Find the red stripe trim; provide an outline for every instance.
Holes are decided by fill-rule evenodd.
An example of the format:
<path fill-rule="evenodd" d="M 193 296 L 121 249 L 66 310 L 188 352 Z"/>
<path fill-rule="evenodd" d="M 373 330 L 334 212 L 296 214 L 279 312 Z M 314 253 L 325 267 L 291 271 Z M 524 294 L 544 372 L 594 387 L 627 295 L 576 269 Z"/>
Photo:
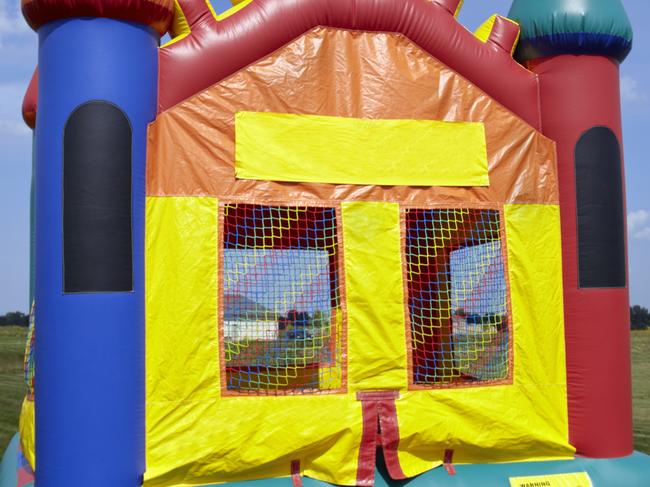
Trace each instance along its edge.
<path fill-rule="evenodd" d="M 363 428 L 362 437 L 360 445 L 357 475 L 357 485 L 370 487 L 374 486 L 378 424 L 378 406 L 377 402 L 371 401 L 362 401 Z"/>
<path fill-rule="evenodd" d="M 78 17 L 100 17 L 135 22 L 147 25 L 156 30 L 161 37 L 169 29 L 174 13 L 174 2 L 170 0 L 68 0 L 64 1 L 54 0 L 21 0 L 23 14 L 29 25 L 36 30 L 45 24 L 57 20 Z"/>
<path fill-rule="evenodd" d="M 376 447 L 381 445 L 387 469 L 391 479 L 399 480 L 407 478 L 401 468 L 398 457 L 399 431 L 395 401 L 399 396 L 399 391 L 391 391 L 365 391 L 357 393 L 357 399 L 362 402 L 363 430 L 359 454 L 359 460 L 357 478 L 357 485 L 364 486 L 374 486 L 376 460 Z"/>
<path fill-rule="evenodd" d="M 394 400 L 389 401 L 383 401 L 379 403 L 379 420 L 381 432 L 381 442 L 385 461 L 388 472 L 391 478 L 395 480 L 399 480 L 407 478 L 400 466 L 398 454 L 398 446 L 400 441 L 396 407 Z"/>
<path fill-rule="evenodd" d="M 24 487 L 31 484 L 35 481 L 34 475 L 27 471 L 23 468 L 20 468 L 17 472 L 17 487 Z"/>
<path fill-rule="evenodd" d="M 399 391 L 388 390 L 390 391 L 365 391 L 357 392 L 356 396 L 358 401 L 390 401 L 395 399 L 399 397 Z"/>
<path fill-rule="evenodd" d="M 300 460 L 293 460 L 291 463 L 291 471 L 292 487 L 303 487 L 303 481 L 302 483 L 301 473 Z"/>
<path fill-rule="evenodd" d="M 455 468 L 452 462 L 454 450 L 450 449 L 446 449 L 444 455 L 444 467 L 448 474 L 452 476 L 456 474 Z"/>
<path fill-rule="evenodd" d="M 18 462 L 19 466 L 16 472 L 16 487 L 24 487 L 35 482 L 35 476 L 33 471 L 26 458 L 23 453 L 22 446 L 19 442 Z"/>

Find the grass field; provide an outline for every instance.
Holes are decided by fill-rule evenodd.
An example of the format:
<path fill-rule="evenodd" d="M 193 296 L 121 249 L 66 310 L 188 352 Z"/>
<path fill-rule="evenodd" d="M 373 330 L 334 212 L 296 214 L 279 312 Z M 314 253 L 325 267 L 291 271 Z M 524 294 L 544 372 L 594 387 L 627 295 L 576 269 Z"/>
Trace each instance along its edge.
<path fill-rule="evenodd" d="M 632 353 L 633 387 L 634 424 L 635 444 L 636 449 L 650 454 L 650 330 L 645 331 L 636 331 L 632 332 Z"/>
<path fill-rule="evenodd" d="M 25 387 L 23 377 L 23 357 L 27 332 L 27 328 L 19 327 L 0 327 L 0 458 L 11 438 L 18 429 L 18 418 L 22 401 L 25 394 Z"/>
<path fill-rule="evenodd" d="M 0 327 L 0 457 L 17 428 L 19 411 L 24 393 L 24 387 L 22 371 L 23 353 L 27 330 L 19 327 Z M 635 428 L 634 427 L 636 449 L 650 454 L 650 330 L 648 331 L 637 331 L 632 333 L 632 347 L 634 416 Z"/>

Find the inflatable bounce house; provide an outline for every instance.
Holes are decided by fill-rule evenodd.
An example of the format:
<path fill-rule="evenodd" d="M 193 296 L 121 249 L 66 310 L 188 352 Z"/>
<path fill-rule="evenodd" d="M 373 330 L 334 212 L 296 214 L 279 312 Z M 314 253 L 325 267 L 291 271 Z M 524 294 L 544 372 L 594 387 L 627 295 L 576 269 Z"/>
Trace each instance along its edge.
<path fill-rule="evenodd" d="M 241 485 L 262 486 L 502 486 L 629 487 L 649 485 L 650 457 L 633 451 L 631 408 L 625 208 L 618 67 L 632 48 L 632 30 L 619 0 L 516 0 L 507 18 L 496 14 L 473 35 L 457 21 L 460 0 L 244 0 L 218 15 L 206 0 L 22 0 L 23 15 L 39 35 L 39 64 L 24 101 L 24 118 L 35 130 L 35 303 L 26 363 L 29 392 L 23 407 L 20 430 L 4 457 L 1 486 L 101 487 Z"/>

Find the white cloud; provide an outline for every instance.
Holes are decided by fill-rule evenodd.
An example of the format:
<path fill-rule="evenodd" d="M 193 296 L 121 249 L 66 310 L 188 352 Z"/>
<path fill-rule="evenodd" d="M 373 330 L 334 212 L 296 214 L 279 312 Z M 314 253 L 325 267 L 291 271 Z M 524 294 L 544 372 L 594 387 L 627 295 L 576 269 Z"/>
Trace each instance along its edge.
<path fill-rule="evenodd" d="M 648 101 L 648 97 L 646 93 L 639 84 L 637 80 L 629 76 L 621 76 L 621 97 L 624 102 L 644 102 Z"/>
<path fill-rule="evenodd" d="M 8 82 L 0 83 L 0 104 L 0 108 L 6 107 L 6 104 L 19 105 L 19 107 L 22 102 L 22 98 L 27 88 L 27 84 L 23 85 L 23 83 L 17 82 Z"/>
<path fill-rule="evenodd" d="M 640 210 L 632 211 L 628 213 L 628 217 L 627 221 L 628 225 L 628 231 L 632 232 L 643 227 L 646 223 L 650 221 L 650 211 L 642 209 Z"/>
<path fill-rule="evenodd" d="M 0 134 L 4 135 L 15 136 L 27 136 L 31 134 L 31 131 L 24 122 L 17 121 L 11 120 L 0 120 Z"/>
<path fill-rule="evenodd" d="M 16 1 L 10 2 L 6 0 L 0 0 L 0 47 L 5 47 L 6 45 L 11 44 L 20 37 L 31 32 L 20 11 L 20 2 Z"/>
<path fill-rule="evenodd" d="M 650 226 L 644 228 L 633 235 L 634 238 L 642 240 L 650 240 Z"/>
<path fill-rule="evenodd" d="M 21 13 L 19 0 L 0 0 L 0 147 L 6 147 L 16 138 L 29 137 L 30 131 L 24 124 L 21 113 L 22 101 L 28 85 L 30 77 L 36 63 L 37 37 L 33 31 L 27 25 Z"/>
<path fill-rule="evenodd" d="M 644 240 L 650 240 L 650 211 L 643 209 L 629 212 L 627 220 L 629 233 L 632 238 Z"/>
<path fill-rule="evenodd" d="M 29 134 L 29 130 L 24 123 L 22 119 L 22 101 L 28 85 L 21 83 L 0 83 L 0 136 L 20 136 Z"/>

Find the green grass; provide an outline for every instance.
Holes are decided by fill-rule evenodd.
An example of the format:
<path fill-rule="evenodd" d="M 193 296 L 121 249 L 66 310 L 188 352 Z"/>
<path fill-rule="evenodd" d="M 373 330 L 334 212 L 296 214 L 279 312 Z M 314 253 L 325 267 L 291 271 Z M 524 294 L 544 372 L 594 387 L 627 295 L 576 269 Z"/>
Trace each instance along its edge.
<path fill-rule="evenodd" d="M 650 330 L 645 331 L 636 331 L 632 332 L 632 354 L 633 388 L 634 426 L 635 448 L 640 451 L 650 454 Z"/>
<path fill-rule="evenodd" d="M 26 389 L 23 378 L 23 358 L 27 332 L 27 328 L 21 327 L 0 327 L 0 458 L 4 452 L 11 438 L 17 431 L 20 408 Z"/>
<path fill-rule="evenodd" d="M 18 327 L 0 327 L 0 457 L 13 435 L 17 430 L 20 407 L 25 391 L 23 379 L 23 353 L 27 329 Z M 634 403 L 634 423 L 635 445 L 636 449 L 650 454 L 650 330 L 632 332 L 633 397 Z"/>

